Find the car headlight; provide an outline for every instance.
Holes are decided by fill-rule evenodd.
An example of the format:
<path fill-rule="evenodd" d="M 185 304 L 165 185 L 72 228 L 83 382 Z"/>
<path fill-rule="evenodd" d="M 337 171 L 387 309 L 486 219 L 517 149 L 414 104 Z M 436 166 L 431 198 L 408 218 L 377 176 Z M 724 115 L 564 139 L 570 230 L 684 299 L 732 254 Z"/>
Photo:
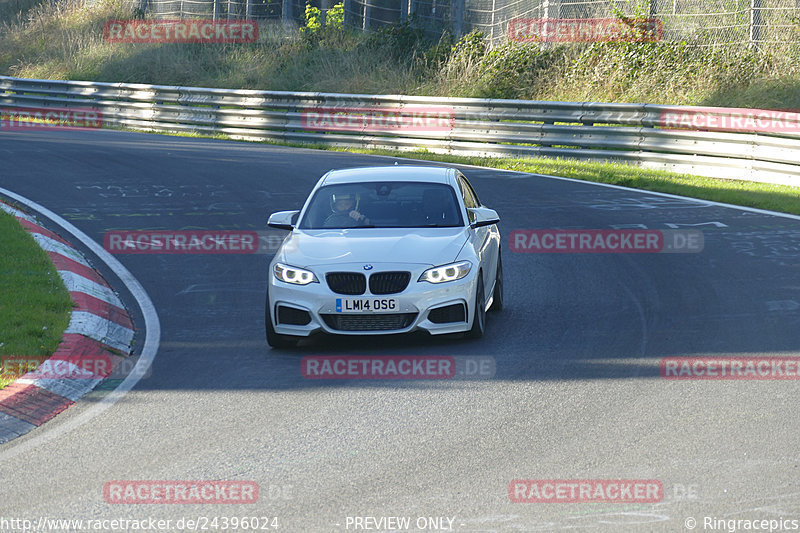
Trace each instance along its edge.
<path fill-rule="evenodd" d="M 418 281 L 421 282 L 440 283 L 458 280 L 466 276 L 469 272 L 472 266 L 469 261 L 461 261 L 461 262 L 449 264 L 431 268 L 423 272 Z"/>
<path fill-rule="evenodd" d="M 288 283 L 299 285 L 306 285 L 312 283 L 318 283 L 318 280 L 313 272 L 303 269 L 286 265 L 277 262 L 274 267 L 274 275 L 276 279 Z"/>

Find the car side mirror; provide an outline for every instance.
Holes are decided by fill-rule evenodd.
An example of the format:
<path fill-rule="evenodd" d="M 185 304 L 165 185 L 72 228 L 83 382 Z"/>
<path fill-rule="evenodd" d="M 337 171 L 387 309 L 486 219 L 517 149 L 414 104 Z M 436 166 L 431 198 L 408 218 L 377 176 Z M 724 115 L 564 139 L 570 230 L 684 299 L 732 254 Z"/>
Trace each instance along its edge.
<path fill-rule="evenodd" d="M 291 231 L 294 227 L 294 217 L 299 214 L 300 210 L 292 210 L 290 211 L 283 211 L 272 213 L 269 217 L 267 224 L 269 227 Z"/>
<path fill-rule="evenodd" d="M 469 214 L 470 223 L 470 227 L 475 228 L 496 224 L 500 222 L 499 216 L 496 211 L 488 208 L 481 207 L 479 208 L 468 208 L 467 210 Z"/>

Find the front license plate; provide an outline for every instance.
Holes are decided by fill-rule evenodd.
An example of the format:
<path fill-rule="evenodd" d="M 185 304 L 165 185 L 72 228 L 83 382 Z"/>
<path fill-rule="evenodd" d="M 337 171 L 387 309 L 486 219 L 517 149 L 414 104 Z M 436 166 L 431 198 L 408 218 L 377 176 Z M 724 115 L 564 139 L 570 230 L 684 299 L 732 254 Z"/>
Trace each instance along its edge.
<path fill-rule="evenodd" d="M 343 313 L 370 313 L 393 312 L 398 308 L 396 299 L 388 298 L 360 298 L 356 299 L 346 298 L 336 298 L 336 312 Z"/>

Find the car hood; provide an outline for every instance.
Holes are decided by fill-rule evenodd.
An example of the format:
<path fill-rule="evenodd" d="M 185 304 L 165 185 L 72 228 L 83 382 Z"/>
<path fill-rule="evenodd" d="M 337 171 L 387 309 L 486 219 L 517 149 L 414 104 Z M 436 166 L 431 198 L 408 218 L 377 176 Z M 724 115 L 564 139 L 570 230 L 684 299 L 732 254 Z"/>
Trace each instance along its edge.
<path fill-rule="evenodd" d="M 307 230 L 294 230 L 291 236 L 286 240 L 276 256 L 277 260 L 294 266 L 305 267 L 342 264 L 347 263 L 413 263 L 433 266 L 453 262 L 468 238 L 464 227 L 456 228 L 374 228 Z"/>

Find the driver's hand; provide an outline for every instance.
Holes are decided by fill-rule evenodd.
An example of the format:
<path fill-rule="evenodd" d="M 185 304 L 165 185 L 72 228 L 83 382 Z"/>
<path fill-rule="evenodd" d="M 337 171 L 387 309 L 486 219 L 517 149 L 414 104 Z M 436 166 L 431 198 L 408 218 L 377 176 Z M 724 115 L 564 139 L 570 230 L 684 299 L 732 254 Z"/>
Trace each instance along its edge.
<path fill-rule="evenodd" d="M 349 216 L 355 220 L 360 222 L 366 218 L 364 215 L 359 212 L 355 210 L 351 210 L 353 211 L 350 211 Z"/>

